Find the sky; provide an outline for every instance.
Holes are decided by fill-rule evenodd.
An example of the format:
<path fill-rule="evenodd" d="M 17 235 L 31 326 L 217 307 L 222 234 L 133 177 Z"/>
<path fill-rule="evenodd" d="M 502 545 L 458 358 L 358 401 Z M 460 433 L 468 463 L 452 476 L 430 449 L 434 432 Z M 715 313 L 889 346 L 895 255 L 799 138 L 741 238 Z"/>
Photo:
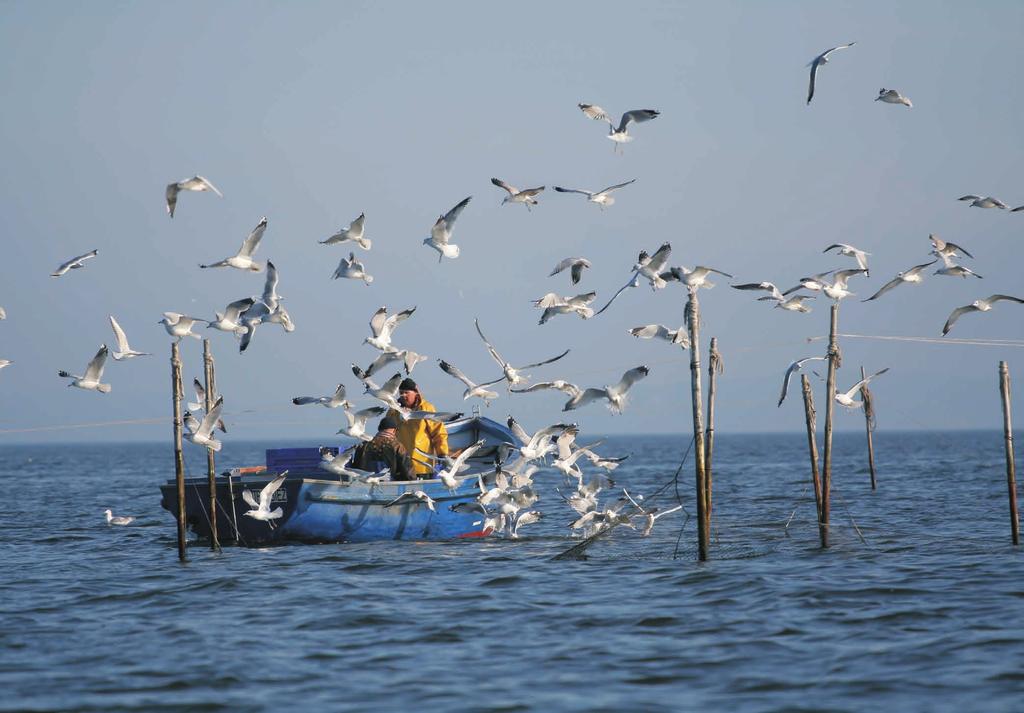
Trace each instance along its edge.
<path fill-rule="evenodd" d="M 811 300 L 811 314 L 784 313 L 728 283 L 770 280 L 786 288 L 807 274 L 854 265 L 851 259 L 821 254 L 831 242 L 850 243 L 870 252 L 871 277 L 853 279 L 839 318 L 843 334 L 938 337 L 952 309 L 993 293 L 1024 294 L 1019 265 L 1024 213 L 971 208 L 955 199 L 970 192 L 1024 205 L 1019 127 L 1024 105 L 1013 71 L 1024 64 L 1024 4 L 925 2 L 519 3 L 13 2 L 0 2 L 0 94 L 6 101 L 0 116 L 0 307 L 0 356 L 14 363 L 0 372 L 0 442 L 160 440 L 170 436 L 170 338 L 157 322 L 167 310 L 210 319 L 229 302 L 262 292 L 264 274 L 197 268 L 232 254 L 263 215 L 270 221 L 256 258 L 274 261 L 295 332 L 264 326 L 242 355 L 231 335 L 209 330 L 231 439 L 335 438 L 341 411 L 290 405 L 293 395 L 329 395 L 340 381 L 358 396 L 352 362 L 367 366 L 377 352 L 362 342 L 375 309 L 418 309 L 396 332 L 395 343 L 430 356 L 412 375 L 439 409 L 469 410 L 460 384 L 436 367 L 442 357 L 479 382 L 499 375 L 472 326 L 474 317 L 507 360 L 526 364 L 572 349 L 559 363 L 529 371 L 535 381 L 563 378 L 585 387 L 614 383 L 632 366 L 649 366 L 620 417 L 595 404 L 570 414 L 586 434 L 690 432 L 689 354 L 664 342 L 635 340 L 627 329 L 649 323 L 681 326 L 686 293 L 679 285 L 628 290 L 606 313 L 587 321 L 563 315 L 542 326 L 531 301 L 552 290 L 566 296 L 596 289 L 599 305 L 627 280 L 639 252 L 672 243 L 671 265 L 707 265 L 734 275 L 700 292 L 703 346 L 714 335 L 724 359 L 716 409 L 718 432 L 800 431 L 805 425 L 799 398 L 776 407 L 783 371 L 795 358 L 824 354 L 829 312 L 826 299 Z M 890 369 L 872 385 L 880 429 L 998 428 L 1001 422 L 997 367 L 1003 358 L 1018 372 L 1020 348 L 847 338 L 837 382 L 844 391 L 866 370 Z M 868 303 L 859 303 L 901 270 L 928 260 L 930 232 L 966 247 L 982 280 L 933 276 Z M 102 343 L 113 343 L 107 315 L 115 315 L 135 348 L 155 355 L 106 365 L 110 395 L 67 388 L 57 369 L 80 373 Z M 530 430 L 564 419 L 561 393 L 503 394 L 483 413 L 502 422 L 511 413 Z M 317 244 L 364 211 L 373 248 L 359 253 L 374 283 L 329 279 L 348 247 Z M 1024 307 L 1003 301 L 989 314 L 962 317 L 950 338 L 1023 340 Z M 658 109 L 660 117 L 629 129 L 636 139 L 616 155 L 603 124 L 587 119 L 575 105 L 597 103 L 616 116 L 632 108 Z M 453 232 L 462 256 L 441 262 L 422 242 L 439 214 L 472 195 Z M 224 192 L 181 194 L 173 221 L 163 206 L 165 185 L 198 173 Z M 551 185 L 596 189 L 635 178 L 606 211 Z M 533 211 L 505 204 L 492 176 L 521 187 L 547 185 Z M 806 106 L 808 62 L 823 49 L 853 41 L 820 71 L 815 101 Z M 567 256 L 586 256 L 594 264 L 576 288 L 550 268 Z M 203 369 L 199 340 L 182 342 L 186 384 Z M 94 248 L 98 257 L 58 280 L 48 276 L 60 263 Z M 873 101 L 882 86 L 912 98 L 913 109 Z M 863 414 L 839 411 L 836 429 L 863 429 Z"/>

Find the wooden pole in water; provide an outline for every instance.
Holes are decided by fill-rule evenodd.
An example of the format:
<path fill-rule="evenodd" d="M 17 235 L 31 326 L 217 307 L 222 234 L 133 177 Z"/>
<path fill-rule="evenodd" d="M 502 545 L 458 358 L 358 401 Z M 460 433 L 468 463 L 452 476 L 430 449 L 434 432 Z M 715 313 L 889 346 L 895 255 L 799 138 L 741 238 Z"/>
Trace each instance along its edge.
<path fill-rule="evenodd" d="M 823 548 L 827 546 L 827 531 L 822 519 L 822 495 L 818 454 L 816 439 L 816 418 L 813 401 L 813 394 L 808 377 L 802 373 L 801 382 L 804 402 L 812 480 L 814 492 L 819 533 Z"/>
<path fill-rule="evenodd" d="M 211 539 L 210 543 L 211 549 L 216 550 L 220 549 L 217 527 L 217 504 L 215 458 L 214 451 L 208 448 L 207 453 L 209 502 L 209 519 L 211 531 Z M 216 391 L 214 373 L 214 364 L 209 339 L 203 339 L 203 346 L 205 393 L 205 401 L 204 408 L 207 414 L 213 408 Z"/>
<path fill-rule="evenodd" d="M 706 501 L 707 488 L 705 477 L 705 444 L 703 426 L 699 330 L 699 303 L 696 296 L 696 288 L 690 288 L 686 312 L 690 343 L 691 394 L 693 422 L 698 530 L 698 557 L 700 561 L 706 561 L 708 557 L 708 540 L 709 531 Z"/>
<path fill-rule="evenodd" d="M 1010 398 L 1010 387 L 1008 367 L 1006 361 L 1001 361 L 999 366 L 1000 386 L 1002 401 L 1004 436 L 1004 442 L 1006 457 L 1007 478 L 1011 525 L 1012 543 L 1019 546 L 1019 522 L 1017 504 L 1015 477 L 1015 465 Z"/>
<path fill-rule="evenodd" d="M 712 497 L 713 487 L 712 465 L 713 459 L 715 401 L 717 377 L 723 370 L 722 360 L 717 348 L 717 338 L 712 336 L 709 347 L 709 364 L 708 368 L 709 378 L 705 459 L 705 505 L 707 513 L 708 532 L 706 536 L 710 543 L 710 529 L 713 512 L 713 501 Z"/>
<path fill-rule="evenodd" d="M 179 344 L 174 342 L 171 349 L 172 381 L 172 399 L 175 469 L 177 492 L 177 541 L 179 558 L 182 562 L 186 560 L 186 521 L 185 498 L 184 465 L 182 446 L 182 425 L 181 402 L 183 397 L 182 380 L 182 364 L 179 351 Z"/>
<path fill-rule="evenodd" d="M 824 432 L 824 448 L 822 474 L 821 520 L 823 529 L 822 547 L 828 547 L 830 512 L 830 499 L 831 481 L 833 416 L 836 390 L 835 378 L 837 369 L 840 365 L 841 358 L 836 339 L 838 324 L 838 301 L 831 306 L 828 355 L 827 398 Z"/>
<path fill-rule="evenodd" d="M 861 387 L 860 392 L 862 399 L 865 418 L 870 479 L 871 487 L 873 491 L 877 489 L 875 464 L 873 446 L 874 414 L 871 394 L 867 384 L 865 384 Z M 863 366 L 860 368 L 862 380 L 866 378 L 866 372 Z"/>

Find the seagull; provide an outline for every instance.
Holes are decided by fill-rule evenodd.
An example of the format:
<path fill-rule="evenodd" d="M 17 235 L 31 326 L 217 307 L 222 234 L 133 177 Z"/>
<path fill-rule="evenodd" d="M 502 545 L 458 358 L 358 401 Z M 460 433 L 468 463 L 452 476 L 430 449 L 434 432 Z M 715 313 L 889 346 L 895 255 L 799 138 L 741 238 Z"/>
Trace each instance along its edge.
<path fill-rule="evenodd" d="M 633 137 L 628 134 L 628 127 L 631 122 L 642 123 L 656 118 L 660 115 L 660 111 L 651 109 L 637 109 L 625 112 L 621 117 L 617 127 L 611 122 L 610 118 L 605 117 L 609 125 L 609 133 L 607 138 L 615 142 L 615 148 L 621 151 L 621 145 L 632 141 Z"/>
<path fill-rule="evenodd" d="M 366 272 L 364 264 L 356 260 L 354 253 L 350 253 L 348 259 L 342 258 L 332 276 L 333 279 L 343 278 L 350 279 L 362 279 L 366 285 L 372 284 L 374 278 Z"/>
<path fill-rule="evenodd" d="M 368 441 L 373 439 L 365 432 L 366 422 L 371 418 L 376 418 L 381 416 L 386 412 L 387 408 L 383 406 L 374 406 L 354 412 L 349 411 L 349 407 L 347 405 L 344 411 L 348 425 L 339 430 L 337 433 L 346 435 L 354 439 Z"/>
<path fill-rule="evenodd" d="M 775 284 L 767 281 L 756 283 L 746 283 L 729 285 L 734 289 L 750 291 L 753 290 L 760 290 L 769 292 L 769 296 L 758 298 L 760 300 L 773 300 L 782 301 L 784 296 Z"/>
<path fill-rule="evenodd" d="M 614 191 L 634 183 L 636 179 L 631 180 L 605 188 L 600 191 L 595 192 L 584 189 L 567 188 L 559 186 L 553 186 L 555 191 L 563 193 L 577 193 L 587 196 L 587 200 L 596 204 L 602 209 L 615 203 L 615 198 L 610 194 Z"/>
<path fill-rule="evenodd" d="M 509 416 L 507 420 L 508 427 L 520 444 L 514 449 L 526 460 L 535 460 L 541 458 L 557 449 L 556 444 L 552 442 L 552 438 L 559 436 L 568 430 L 576 428 L 571 424 L 554 424 L 540 429 L 533 434 L 528 434 L 513 417 Z"/>
<path fill-rule="evenodd" d="M 340 407 L 351 408 L 352 404 L 346 399 L 346 390 L 343 383 L 339 383 L 334 394 L 329 396 L 318 396 L 320 397 L 306 396 L 294 397 L 291 402 L 295 405 L 302 405 L 317 404 L 332 409 Z"/>
<path fill-rule="evenodd" d="M 889 371 L 887 367 L 859 381 L 845 393 L 835 393 L 835 400 L 836 402 L 848 408 L 856 408 L 861 406 L 862 402 L 854 400 L 854 395 L 860 388 L 864 386 L 874 378 Z"/>
<path fill-rule="evenodd" d="M 972 201 L 969 207 L 992 208 L 1007 209 L 1007 205 L 998 199 L 993 197 L 985 197 L 969 194 L 959 198 L 958 201 Z"/>
<path fill-rule="evenodd" d="M 445 256 L 453 260 L 459 256 L 459 246 L 450 241 L 455 222 L 472 197 L 472 195 L 464 199 L 445 214 L 440 216 L 432 228 L 430 237 L 423 240 L 423 244 L 434 249 L 439 252 L 439 264 Z"/>
<path fill-rule="evenodd" d="M 117 350 L 112 352 L 111 355 L 116 361 L 132 358 L 137 356 L 152 355 L 150 354 L 137 351 L 130 348 L 125 333 L 113 316 L 109 314 L 109 320 L 114 333 L 117 344 Z"/>
<path fill-rule="evenodd" d="M 465 462 L 471 457 L 485 444 L 485 439 L 481 439 L 467 447 L 451 462 L 450 467 L 443 469 L 437 473 L 437 477 L 441 480 L 443 484 L 453 494 L 458 487 L 459 483 L 456 476 L 469 467 Z"/>
<path fill-rule="evenodd" d="M 95 257 L 98 253 L 98 250 L 93 250 L 89 252 L 75 257 L 60 265 L 51 275 L 51 277 L 60 277 L 70 270 L 82 268 L 85 260 Z"/>
<path fill-rule="evenodd" d="M 206 178 L 198 175 L 175 183 L 168 184 L 165 192 L 167 211 L 170 217 L 173 218 L 176 204 L 178 197 L 178 193 L 183 190 L 196 192 L 205 191 L 211 191 L 223 199 L 223 194 Z"/>
<path fill-rule="evenodd" d="M 399 351 L 391 343 L 391 337 L 394 329 L 402 322 L 415 312 L 416 307 L 406 309 L 388 317 L 386 306 L 382 306 L 371 316 L 370 325 L 372 336 L 365 338 L 364 342 L 383 352 L 394 352 Z"/>
<path fill-rule="evenodd" d="M 902 96 L 897 90 L 881 88 L 875 101 L 881 101 L 892 104 L 902 104 L 909 108 L 913 106 L 909 98 Z"/>
<path fill-rule="evenodd" d="M 190 412 L 186 412 L 185 419 L 191 421 L 189 431 L 185 438 L 196 445 L 204 446 L 213 451 L 220 451 L 222 444 L 213 437 L 212 433 L 217 423 L 221 418 L 221 413 L 223 409 L 223 397 L 219 397 L 210 410 L 196 426 L 197 421 Z"/>
<path fill-rule="evenodd" d="M 567 298 L 560 298 L 556 301 L 550 300 L 550 295 L 546 295 L 541 301 L 547 303 L 538 324 L 544 324 L 555 315 L 573 312 L 583 319 L 590 319 L 594 313 L 589 306 L 597 296 L 594 291 Z"/>
<path fill-rule="evenodd" d="M 4 359 L 0 359 L 0 369 L 2 369 L 14 363 L 10 360 Z"/>
<path fill-rule="evenodd" d="M 861 301 L 865 302 L 874 300 L 899 285 L 904 283 L 917 284 L 923 282 L 922 272 L 928 267 L 934 264 L 937 260 L 933 260 L 929 262 L 915 266 L 905 271 L 897 273 L 895 278 L 881 287 L 873 296 Z"/>
<path fill-rule="evenodd" d="M 645 508 L 638 503 L 624 488 L 623 491 L 624 495 L 640 513 L 643 517 L 644 521 L 644 525 L 640 536 L 645 537 L 649 536 L 657 519 L 666 515 L 673 513 L 682 509 L 682 505 L 677 505 L 667 510 L 661 511 L 657 508 Z M 641 500 L 643 496 L 638 496 Z"/>
<path fill-rule="evenodd" d="M 635 337 L 643 339 L 661 339 L 667 341 L 671 344 L 677 344 L 684 350 L 689 348 L 690 344 L 689 338 L 687 332 L 684 327 L 672 330 L 660 324 L 651 324 L 643 326 L 635 327 L 628 330 L 629 334 Z"/>
<path fill-rule="evenodd" d="M 543 361 L 526 365 L 519 367 L 513 367 L 509 362 L 505 361 L 483 334 L 479 324 L 479 320 L 475 319 L 475 326 L 489 353 L 494 360 L 502 369 L 504 378 L 508 381 L 508 388 L 525 382 L 526 377 L 518 373 L 525 369 L 542 366 L 559 360 L 569 353 L 569 349 L 558 355 Z"/>
<path fill-rule="evenodd" d="M 462 382 L 467 387 L 463 394 L 463 401 L 473 397 L 481 398 L 488 407 L 492 400 L 498 398 L 498 394 L 493 391 L 487 390 L 486 387 L 506 380 L 504 375 L 496 380 L 480 384 L 477 384 L 471 380 L 457 367 L 442 359 L 438 359 L 439 366 L 446 373 Z"/>
<path fill-rule="evenodd" d="M 379 371 L 392 362 L 403 362 L 406 374 L 411 374 L 416 365 L 428 358 L 411 350 L 399 350 L 401 351 L 382 352 L 363 372 L 366 377 L 371 376 Z"/>
<path fill-rule="evenodd" d="M 578 108 L 590 119 L 610 122 L 610 119 L 607 113 L 600 106 L 582 103 L 579 103 Z"/>
<path fill-rule="evenodd" d="M 206 405 L 206 391 L 202 383 L 195 377 L 193 383 L 193 388 L 196 395 L 196 402 L 189 402 L 187 405 L 190 410 L 197 411 L 205 411 Z M 219 419 L 216 424 L 216 428 L 227 434 L 227 429 L 223 419 Z M 215 403 L 219 396 L 211 400 Z"/>
<path fill-rule="evenodd" d="M 579 257 L 569 257 L 562 260 L 554 267 L 549 276 L 553 276 L 569 268 L 570 270 L 571 285 L 576 285 L 581 279 L 583 270 L 591 267 L 591 262 L 585 258 Z"/>
<path fill-rule="evenodd" d="M 971 312 L 986 312 L 991 310 L 994 303 L 1001 300 L 1014 302 L 1024 304 L 1024 299 L 1012 296 L 1000 294 L 992 294 L 988 298 L 975 300 L 971 304 L 957 308 L 951 314 L 944 326 L 942 333 L 943 337 L 949 332 L 953 324 L 964 314 Z"/>
<path fill-rule="evenodd" d="M 639 253 L 638 260 L 632 269 L 636 271 L 642 276 L 648 279 L 652 290 L 662 289 L 666 285 L 665 277 L 662 272 L 666 265 L 672 249 L 669 242 L 664 242 L 654 254 L 650 256 L 645 250 Z"/>
<path fill-rule="evenodd" d="M 242 496 L 245 501 L 252 509 L 243 514 L 257 520 L 266 521 L 277 519 L 283 517 L 283 510 L 280 506 L 271 511 L 269 508 L 275 493 L 283 484 L 286 478 L 287 470 L 276 477 L 261 489 L 258 502 L 249 489 L 243 489 Z"/>
<path fill-rule="evenodd" d="M 350 241 L 354 242 L 361 248 L 365 250 L 370 250 L 372 241 L 364 236 L 365 213 L 361 213 L 359 217 L 352 221 L 347 228 L 341 230 L 319 243 L 323 245 L 331 245 Z"/>
<path fill-rule="evenodd" d="M 363 473 L 350 470 L 346 467 L 349 460 L 348 450 L 344 451 L 335 455 L 331 454 L 328 448 L 321 448 L 321 461 L 318 467 L 330 473 L 340 476 L 345 476 L 351 479 L 362 479 Z"/>
<path fill-rule="evenodd" d="M 777 406 L 781 406 L 787 395 L 790 381 L 792 376 L 797 372 L 801 371 L 803 364 L 809 361 L 819 360 L 824 361 L 827 357 L 808 357 L 792 362 L 785 372 L 781 394 Z"/>
<path fill-rule="evenodd" d="M 404 492 L 396 498 L 383 506 L 385 509 L 399 504 L 425 504 L 431 512 L 436 512 L 435 501 L 422 490 L 418 490 Z"/>
<path fill-rule="evenodd" d="M 678 281 L 686 285 L 689 289 L 694 290 L 702 287 L 708 289 L 714 287 L 714 284 L 706 280 L 709 274 L 714 273 L 730 278 L 733 278 L 730 274 L 713 268 L 697 265 L 692 270 L 688 270 L 685 266 L 671 267 L 668 271 L 661 273 L 660 277 L 665 281 Z"/>
<path fill-rule="evenodd" d="M 507 191 L 509 195 L 504 198 L 501 205 L 508 203 L 523 203 L 529 211 L 532 205 L 537 205 L 538 201 L 534 198 L 545 190 L 545 186 L 534 188 L 520 190 L 504 181 L 497 178 L 491 178 L 492 184 Z"/>
<path fill-rule="evenodd" d="M 111 385 L 100 383 L 108 350 L 104 343 L 87 366 L 84 376 L 74 375 L 66 371 L 57 371 L 60 377 L 73 379 L 68 385 L 88 390 L 93 390 L 105 394 L 111 392 Z"/>
<path fill-rule="evenodd" d="M 252 260 L 252 255 L 258 248 L 268 223 L 267 218 L 263 217 L 243 242 L 237 253 L 233 256 L 224 259 L 218 262 L 209 264 L 200 264 L 199 268 L 210 268 L 229 267 L 256 272 L 261 272 L 264 268 L 264 264 Z"/>
<path fill-rule="evenodd" d="M 837 303 L 844 298 L 855 294 L 847 290 L 847 280 L 851 277 L 858 274 L 866 273 L 866 269 L 857 269 L 839 270 L 834 273 L 834 278 L 832 284 L 823 283 L 822 290 L 827 296 Z"/>
<path fill-rule="evenodd" d="M 836 51 L 854 46 L 857 42 L 852 42 L 847 44 L 834 47 L 823 52 L 816 57 L 809 63 L 810 68 L 810 77 L 807 104 L 809 105 L 814 95 L 815 87 L 816 75 L 820 66 L 828 63 L 828 58 L 830 54 Z"/>
<path fill-rule="evenodd" d="M 629 455 L 615 458 L 604 457 L 592 452 L 587 452 L 585 455 L 591 463 L 593 465 L 607 471 L 611 471 L 615 469 L 625 460 L 629 458 Z"/>
<path fill-rule="evenodd" d="M 239 315 L 239 323 L 246 331 L 241 337 L 240 344 L 240 352 L 244 352 L 248 347 L 254 335 L 256 327 L 264 322 L 270 322 L 281 323 L 286 332 L 294 331 L 294 325 L 291 321 L 290 316 L 280 303 L 281 296 L 277 292 L 277 286 L 279 282 L 278 272 L 273 262 L 268 260 L 263 294 L 260 299 L 256 300 Z"/>
<path fill-rule="evenodd" d="M 112 525 L 123 526 L 127 525 L 136 520 L 136 518 L 132 516 L 114 516 L 109 508 L 103 512 L 105 512 L 106 519 L 108 526 Z"/>
<path fill-rule="evenodd" d="M 191 331 L 195 323 L 199 321 L 205 321 L 199 319 L 172 312 L 165 312 L 162 320 L 158 321 L 158 324 L 163 324 L 167 332 L 179 342 L 183 337 L 188 336 L 198 339 L 202 339 L 201 335 L 196 334 Z"/>
<path fill-rule="evenodd" d="M 965 279 L 969 275 L 983 280 L 982 276 L 963 266 L 956 264 L 952 258 L 943 256 L 943 260 L 945 267 L 935 271 L 934 274 L 956 277 L 960 277 Z"/>
<path fill-rule="evenodd" d="M 520 389 L 509 389 L 510 392 L 517 393 L 529 393 L 538 391 L 551 389 L 561 391 L 571 397 L 575 397 L 581 393 L 581 389 L 574 384 L 563 380 L 555 380 L 548 382 L 538 382 L 526 388 Z"/>
<path fill-rule="evenodd" d="M 855 258 L 859 268 L 863 269 L 865 276 L 870 276 L 867 264 L 867 257 L 870 253 L 865 252 L 851 245 L 842 243 L 829 245 L 822 253 L 827 253 L 831 250 L 838 249 L 838 254 Z"/>
<path fill-rule="evenodd" d="M 513 516 L 508 530 L 510 539 L 518 539 L 518 531 L 519 527 L 538 522 L 543 516 L 542 512 L 535 510 L 522 510 Z"/>
<path fill-rule="evenodd" d="M 782 292 L 784 297 L 800 289 L 806 289 L 812 291 L 821 291 L 828 282 L 824 279 L 837 271 L 835 270 L 830 270 L 810 277 L 801 278 L 797 285 Z"/>
<path fill-rule="evenodd" d="M 401 373 L 396 373 L 383 384 L 379 386 L 362 373 L 358 366 L 353 365 L 353 373 L 364 383 L 364 393 L 383 402 L 390 408 L 395 410 L 405 418 L 409 415 L 409 410 L 403 407 L 397 400 L 398 389 L 402 379 Z"/>
<path fill-rule="evenodd" d="M 563 407 L 563 411 L 573 410 L 599 399 L 607 399 L 610 410 L 616 414 L 621 414 L 625 405 L 626 397 L 630 388 L 638 381 L 648 375 L 649 369 L 645 366 L 639 366 L 625 372 L 617 384 L 600 388 L 587 388 L 578 395 L 569 400 Z"/>
<path fill-rule="evenodd" d="M 245 312 L 254 304 L 255 299 L 250 297 L 229 303 L 225 308 L 223 312 L 215 312 L 215 320 L 207 322 L 207 328 L 209 328 L 232 333 L 239 336 L 247 331 L 247 328 L 241 324 L 240 316 Z"/>
<path fill-rule="evenodd" d="M 939 257 L 950 257 L 948 258 L 958 257 L 957 251 L 961 252 L 966 256 L 973 259 L 973 256 L 963 248 L 951 242 L 945 241 L 933 234 L 929 234 L 929 239 L 933 247 L 930 253 Z"/>

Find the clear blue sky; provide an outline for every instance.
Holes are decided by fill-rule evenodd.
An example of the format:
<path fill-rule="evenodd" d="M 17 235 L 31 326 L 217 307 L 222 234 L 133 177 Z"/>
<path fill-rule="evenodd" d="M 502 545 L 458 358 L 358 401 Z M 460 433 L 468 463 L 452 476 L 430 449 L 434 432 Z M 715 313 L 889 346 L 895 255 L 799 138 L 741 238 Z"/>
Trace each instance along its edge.
<path fill-rule="evenodd" d="M 872 278 L 851 283 L 864 298 L 899 271 L 926 260 L 930 232 L 966 246 L 983 281 L 931 277 L 920 287 L 902 287 L 874 303 L 843 302 L 842 332 L 938 336 L 951 309 L 996 292 L 1024 294 L 1019 264 L 1024 215 L 970 208 L 954 199 L 967 192 L 998 196 L 1013 206 L 1024 204 L 1019 121 L 1024 109 L 1014 72 L 1024 65 L 1024 6 L 1018 3 L 574 3 L 102 3 L 0 2 L 0 96 L 1 305 L 0 356 L 16 362 L 0 373 L 0 430 L 163 417 L 169 414 L 169 338 L 156 322 L 166 310 L 209 317 L 229 301 L 261 292 L 263 276 L 196 266 L 231 254 L 262 215 L 271 221 L 257 256 L 275 261 L 296 332 L 263 327 L 245 355 L 225 333 L 211 333 L 233 438 L 296 436 L 330 439 L 341 412 L 290 406 L 292 395 L 329 393 L 340 380 L 357 392 L 349 363 L 367 364 L 377 353 L 361 343 L 374 309 L 419 306 L 395 341 L 432 357 L 413 374 L 439 408 L 459 408 L 462 386 L 436 368 L 441 356 L 481 381 L 496 372 L 473 329 L 473 316 L 511 361 L 527 362 L 573 348 L 559 365 L 532 371 L 536 380 L 562 377 L 586 386 L 613 383 L 627 368 L 647 363 L 652 375 L 636 387 L 623 417 L 593 405 L 573 415 L 591 433 L 688 431 L 688 355 L 666 344 L 634 340 L 626 329 L 648 323 L 681 324 L 685 293 L 680 288 L 630 290 L 606 313 L 588 322 L 562 316 L 541 327 L 529 300 L 551 291 L 574 294 L 565 276 L 546 276 L 559 258 L 583 254 L 595 263 L 579 287 L 605 299 L 626 280 L 638 252 L 672 242 L 672 264 L 709 264 L 745 281 L 772 280 L 788 286 L 804 275 L 851 262 L 820 254 L 829 242 L 849 242 L 871 252 Z M 892 368 L 875 386 L 880 428 L 987 428 L 999 425 L 996 364 L 1003 357 L 1024 380 L 1020 349 L 847 340 L 838 385 L 852 385 L 859 366 Z M 705 337 L 718 336 L 726 363 L 717 405 L 720 432 L 803 429 L 798 399 L 775 408 L 782 371 L 792 359 L 823 352 L 805 338 L 827 332 L 828 304 L 819 298 L 811 315 L 784 313 L 726 285 L 701 293 Z M 110 333 L 106 315 L 115 314 L 135 347 L 157 356 L 108 365 L 109 396 L 67 388 L 56 370 L 80 371 Z M 503 205 L 492 175 L 520 186 L 560 184 L 594 189 L 637 177 L 605 213 L 576 196 L 544 192 L 535 211 Z M 374 249 L 362 254 L 374 285 L 328 279 L 347 247 L 316 244 L 364 210 Z M 637 127 L 623 156 L 575 106 L 596 102 L 614 114 L 633 108 L 658 108 L 662 117 Z M 0 434 L 0 441 L 160 439 L 170 428 L 164 424 Z M 512 412 L 530 429 L 561 419 L 561 394 L 549 393 L 500 397 L 486 413 L 500 420 Z M 1024 310 L 1003 302 L 990 314 L 964 317 L 950 336 L 1021 339 Z M 462 257 L 441 264 L 421 242 L 438 215 L 469 194 L 475 196 L 455 229 Z M 164 185 L 197 173 L 209 177 L 226 195 L 184 194 L 172 222 L 163 208 Z M 806 107 L 807 64 L 820 50 L 856 40 L 821 71 L 815 103 Z M 48 274 L 65 259 L 97 247 L 100 257 L 57 281 Z M 895 87 L 914 100 L 913 110 L 872 101 L 881 87 Z M 201 371 L 201 343 L 185 341 L 186 382 Z M 842 413 L 839 428 L 862 428 L 861 416 Z"/>

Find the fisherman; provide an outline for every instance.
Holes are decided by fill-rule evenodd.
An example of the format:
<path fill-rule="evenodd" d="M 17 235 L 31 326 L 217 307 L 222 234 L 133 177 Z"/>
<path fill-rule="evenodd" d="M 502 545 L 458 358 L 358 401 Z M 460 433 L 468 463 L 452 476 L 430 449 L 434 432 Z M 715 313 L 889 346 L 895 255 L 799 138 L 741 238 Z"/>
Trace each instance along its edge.
<path fill-rule="evenodd" d="M 376 472 L 385 468 L 390 469 L 391 479 L 404 481 L 416 479 L 408 450 L 397 440 L 396 431 L 398 424 L 398 420 L 387 413 L 379 422 L 377 434 L 372 440 L 362 445 L 354 466 L 364 471 Z"/>
<path fill-rule="evenodd" d="M 412 459 L 415 478 L 433 478 L 436 459 L 449 456 L 446 428 L 442 422 L 428 419 L 409 419 L 403 421 L 395 409 L 390 409 L 386 416 L 399 423 L 397 430 L 397 439 L 405 447 Z M 436 412 L 435 406 L 423 398 L 415 381 L 410 378 L 406 378 L 399 384 L 398 401 L 401 406 L 408 409 L 418 411 Z"/>

